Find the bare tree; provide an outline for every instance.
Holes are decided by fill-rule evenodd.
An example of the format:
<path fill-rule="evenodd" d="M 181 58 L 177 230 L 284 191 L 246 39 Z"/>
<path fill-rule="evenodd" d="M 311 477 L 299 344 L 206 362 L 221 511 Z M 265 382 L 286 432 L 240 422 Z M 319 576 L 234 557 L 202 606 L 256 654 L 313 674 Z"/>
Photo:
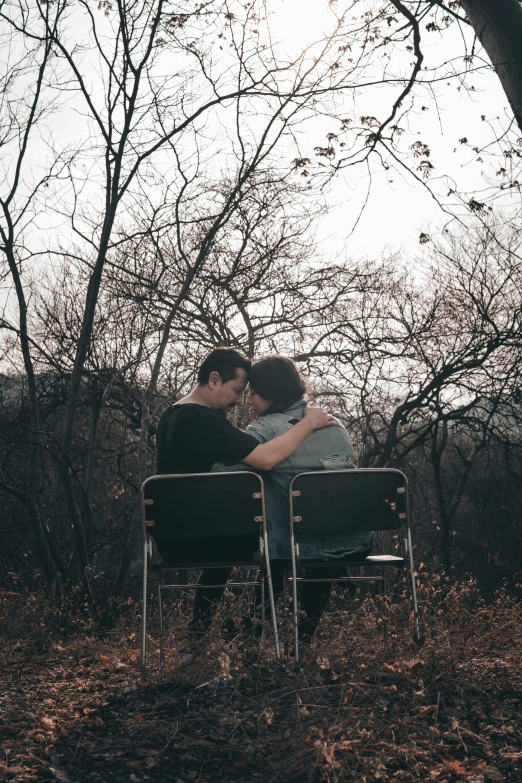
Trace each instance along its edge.
<path fill-rule="evenodd" d="M 60 109 L 81 116 L 80 140 L 57 134 L 50 151 L 77 149 L 67 157 L 66 188 L 61 181 L 40 205 L 50 220 L 48 248 L 33 248 L 26 256 L 35 263 L 42 259 L 61 258 L 70 266 L 79 260 L 88 272 L 82 294 L 83 308 L 75 342 L 58 454 L 60 477 L 75 534 L 80 573 L 85 574 L 89 561 L 89 511 L 82 513 L 73 461 L 76 421 L 84 375 L 93 344 L 106 263 L 132 235 L 138 240 L 143 228 L 157 240 L 167 228 L 179 232 L 177 262 L 183 270 L 179 289 L 165 321 L 148 391 L 143 401 L 143 430 L 147 430 L 148 409 L 173 321 L 194 280 L 235 211 L 256 171 L 262 169 L 284 138 L 291 139 L 291 128 L 297 117 L 312 111 L 335 78 L 328 59 L 336 41 L 329 38 L 291 64 L 279 58 L 265 34 L 264 43 L 252 32 L 263 23 L 256 8 L 215 1 L 202 5 L 187 1 L 174 11 L 162 0 L 151 0 L 138 6 L 124 2 L 102 4 L 95 10 L 86 1 L 73 8 L 65 3 L 41 5 L 37 0 L 28 8 L 16 1 L 1 8 L 0 18 L 20 49 L 28 43 L 44 52 L 46 64 L 51 56 L 56 80 L 67 85 L 70 98 Z M 35 108 L 45 100 L 37 89 L 29 117 L 17 120 L 24 139 L 39 115 Z M 18 303 L 23 322 L 27 294 L 14 262 L 9 269 L 18 286 Z M 236 163 L 226 189 L 210 197 L 217 174 L 220 180 L 233 159 Z M 20 332 L 29 373 L 30 346 L 23 323 Z M 48 558 L 47 575 L 54 579 L 53 560 Z M 37 459 L 32 455 L 32 486 L 35 480 Z M 15 241 L 14 235 L 6 240 L 6 252 Z M 34 394 L 33 417 L 37 417 L 37 400 Z M 54 168 L 65 155 L 55 154 Z M 27 234 L 26 243 L 34 242 L 34 235 Z M 53 231 L 63 236 L 53 241 Z M 39 432 L 35 418 L 32 431 Z M 192 244 L 186 238 L 190 227 Z"/>
<path fill-rule="evenodd" d="M 35 14 L 20 13 L 16 19 L 16 25 L 27 39 L 25 46 L 10 26 L 2 32 L 2 46 L 4 65 L 0 78 L 0 95 L 2 118 L 0 145 L 5 151 L 0 202 L 0 251 L 9 271 L 17 302 L 17 320 L 11 319 L 6 305 L 0 325 L 16 333 L 20 344 L 29 398 L 29 420 L 25 440 L 29 453 L 29 464 L 25 485 L 11 477 L 9 481 L 1 480 L 0 485 L 16 497 L 25 506 L 31 522 L 35 546 L 44 571 L 50 580 L 55 580 L 59 568 L 65 574 L 65 565 L 59 555 L 55 539 L 40 517 L 38 493 L 38 477 L 40 450 L 40 434 L 38 393 L 29 328 L 28 301 L 22 278 L 22 267 L 28 262 L 24 246 L 24 236 L 35 220 L 39 195 L 53 178 L 59 175 L 64 162 L 59 157 L 50 168 L 35 176 L 31 172 L 26 179 L 26 171 L 31 171 L 30 150 L 37 132 L 37 126 L 52 110 L 52 100 L 42 97 L 47 88 L 55 86 L 52 62 L 52 37 L 60 21 L 63 10 L 62 6 L 47 4 L 33 28 Z"/>
<path fill-rule="evenodd" d="M 432 1 L 430 5 L 436 10 L 451 15 L 461 23 L 466 21 L 471 25 L 476 36 L 484 48 L 498 76 L 511 107 L 518 126 L 522 132 L 522 55 L 520 47 L 520 41 L 522 37 L 522 8 L 519 0 L 501 0 L 493 4 L 483 0 L 460 0 L 460 3 L 441 3 Z M 458 18 L 456 11 L 460 5 L 465 13 L 467 19 Z"/>
<path fill-rule="evenodd" d="M 363 167 L 369 190 L 375 177 L 379 173 L 379 182 L 404 177 L 426 190 L 450 220 L 457 219 L 465 223 L 469 214 L 488 211 L 493 201 L 520 209 L 520 175 L 522 159 L 518 137 L 522 128 L 522 60 L 519 43 L 522 36 L 522 9 L 519 0 L 490 3 L 485 0 L 420 0 L 394 0 L 353 2 L 338 0 L 331 6 L 339 21 L 339 49 L 333 67 L 346 77 L 332 89 L 332 100 L 328 108 L 332 123 L 323 141 L 308 146 L 296 163 L 305 172 L 326 177 L 358 167 Z M 480 114 L 465 116 L 455 133 L 455 145 L 469 151 L 469 162 L 483 181 L 483 186 L 458 184 L 453 169 L 434 158 L 431 142 L 439 122 L 442 129 L 445 90 L 467 91 L 474 97 L 481 84 L 481 75 L 496 71 L 513 113 L 500 119 L 483 107 Z M 431 116 L 429 109 L 437 114 L 437 122 L 430 127 L 422 118 Z M 480 142 L 475 141 L 479 124 L 482 130 Z M 421 242 L 430 238 L 423 231 Z M 490 135 L 484 143 L 486 127 Z"/>
<path fill-rule="evenodd" d="M 120 264 L 113 267 L 109 279 L 109 285 L 125 286 L 129 299 L 157 312 L 158 330 L 149 379 L 143 394 L 139 449 L 139 479 L 142 483 L 150 471 L 150 448 L 149 435 L 152 424 L 173 397 L 158 396 L 157 388 L 171 340 L 178 346 L 181 335 L 192 340 L 201 353 L 205 346 L 225 342 L 243 347 L 245 341 L 234 334 L 235 320 L 239 317 L 248 330 L 247 349 L 251 356 L 257 343 L 255 331 L 242 302 L 252 305 L 251 289 L 269 285 L 269 267 L 285 255 L 286 248 L 296 246 L 299 238 L 309 230 L 311 216 L 304 206 L 294 204 L 302 188 L 291 181 L 291 172 L 275 173 L 265 165 L 287 123 L 286 118 L 274 137 L 270 133 L 275 117 L 270 117 L 262 130 L 258 145 L 249 149 L 239 135 L 241 154 L 236 163 L 237 176 L 222 181 L 215 192 L 215 202 L 222 205 L 215 213 L 184 232 L 181 211 L 183 193 L 178 194 L 176 231 L 160 239 L 154 233 L 147 236 L 150 252 L 143 248 L 131 270 Z M 131 562 L 140 525 L 141 503 L 137 498 L 135 515 L 119 571 L 113 587 L 113 596 L 119 595 Z M 223 298 L 232 306 L 223 312 Z M 197 249 L 192 262 L 191 249 L 194 245 Z M 195 364 L 184 382 L 193 376 Z M 173 393 L 181 392 L 178 385 Z"/>

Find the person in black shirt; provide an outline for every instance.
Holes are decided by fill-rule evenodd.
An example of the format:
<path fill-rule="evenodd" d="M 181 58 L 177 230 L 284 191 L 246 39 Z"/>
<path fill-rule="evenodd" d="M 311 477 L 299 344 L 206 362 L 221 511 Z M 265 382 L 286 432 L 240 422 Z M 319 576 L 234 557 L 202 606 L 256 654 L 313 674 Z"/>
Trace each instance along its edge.
<path fill-rule="evenodd" d="M 306 407 L 303 419 L 286 432 L 261 445 L 257 439 L 233 426 L 226 417 L 226 413 L 242 402 L 248 379 L 250 361 L 236 350 L 218 347 L 207 356 L 198 371 L 198 384 L 188 395 L 165 410 L 160 419 L 157 429 L 157 474 L 210 472 L 214 462 L 229 464 L 241 462 L 259 470 L 269 470 L 287 458 L 313 430 L 329 425 L 333 420 L 319 408 Z M 191 627 L 199 625 L 204 629 L 210 624 L 212 604 L 223 593 L 219 587 L 207 590 L 197 590 Z M 206 569 L 201 573 L 200 584 L 225 583 L 231 569 Z"/>

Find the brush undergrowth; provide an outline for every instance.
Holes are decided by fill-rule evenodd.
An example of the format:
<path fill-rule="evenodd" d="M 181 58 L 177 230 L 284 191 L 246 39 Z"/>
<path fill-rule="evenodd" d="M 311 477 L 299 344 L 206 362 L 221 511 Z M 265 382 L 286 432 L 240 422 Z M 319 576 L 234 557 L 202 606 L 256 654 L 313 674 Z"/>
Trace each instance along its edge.
<path fill-rule="evenodd" d="M 167 781 L 175 783 L 230 783 L 240 781 L 317 783 L 422 781 L 483 783 L 522 782 L 522 731 L 521 610 L 516 588 L 500 590 L 489 602 L 480 594 L 473 578 L 457 582 L 449 575 L 423 575 L 418 586 L 427 640 L 421 649 L 413 643 L 408 586 L 399 583 L 390 599 L 368 592 L 349 598 L 339 587 L 300 666 L 277 663 L 269 628 L 264 651 L 253 636 L 241 630 L 241 618 L 249 611 L 248 596 L 229 594 L 220 606 L 208 639 L 193 644 L 187 637 L 188 600 L 166 604 L 166 667 L 160 671 L 155 616 L 151 618 L 148 667 L 144 676 L 139 665 L 139 605 L 131 602 L 122 607 L 118 626 L 109 633 L 97 633 L 96 620 L 57 595 L 21 594 L 14 589 L 0 593 L 2 695 L 0 701 L 4 757 L 0 762 L 0 780 L 119 781 Z"/>

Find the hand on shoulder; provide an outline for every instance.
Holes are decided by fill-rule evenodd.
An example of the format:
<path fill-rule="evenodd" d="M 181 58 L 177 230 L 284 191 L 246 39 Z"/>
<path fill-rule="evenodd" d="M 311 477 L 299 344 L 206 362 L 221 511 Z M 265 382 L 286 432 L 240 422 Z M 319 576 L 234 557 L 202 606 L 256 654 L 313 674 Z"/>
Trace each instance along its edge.
<path fill-rule="evenodd" d="M 314 407 L 307 405 L 304 409 L 304 418 L 310 425 L 313 429 L 317 429 L 336 424 L 335 420 L 331 414 L 327 414 L 321 407 Z"/>

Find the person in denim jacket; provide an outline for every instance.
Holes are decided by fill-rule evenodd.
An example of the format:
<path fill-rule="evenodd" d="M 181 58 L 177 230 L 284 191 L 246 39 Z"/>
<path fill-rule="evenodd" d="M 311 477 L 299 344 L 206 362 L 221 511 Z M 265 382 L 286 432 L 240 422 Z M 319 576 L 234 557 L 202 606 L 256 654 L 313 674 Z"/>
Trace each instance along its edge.
<path fill-rule="evenodd" d="M 289 531 L 289 487 L 294 476 L 306 471 L 355 469 L 353 448 L 346 428 L 333 416 L 334 425 L 312 432 L 293 453 L 270 471 L 261 473 L 264 482 L 269 548 L 275 591 L 280 593 L 284 563 L 291 558 Z M 262 444 L 283 433 L 302 419 L 305 406 L 306 382 L 291 359 L 280 356 L 271 356 L 259 360 L 253 364 L 249 378 L 248 403 L 259 417 L 246 431 Z M 373 532 L 331 535 L 326 542 L 319 530 L 315 536 L 302 535 L 296 530 L 296 539 L 299 544 L 301 561 L 322 559 L 326 561 L 335 560 L 340 562 L 363 558 L 370 553 L 378 535 Z M 300 631 L 303 637 L 311 637 L 328 599 L 330 583 L 305 583 L 303 587 L 302 605 L 308 616 Z M 228 471 L 249 469 L 243 464 L 228 466 L 216 462 L 212 471 Z M 321 578 L 322 574 L 314 570 L 314 577 Z M 324 576 L 332 576 L 331 571 L 325 572 Z"/>

